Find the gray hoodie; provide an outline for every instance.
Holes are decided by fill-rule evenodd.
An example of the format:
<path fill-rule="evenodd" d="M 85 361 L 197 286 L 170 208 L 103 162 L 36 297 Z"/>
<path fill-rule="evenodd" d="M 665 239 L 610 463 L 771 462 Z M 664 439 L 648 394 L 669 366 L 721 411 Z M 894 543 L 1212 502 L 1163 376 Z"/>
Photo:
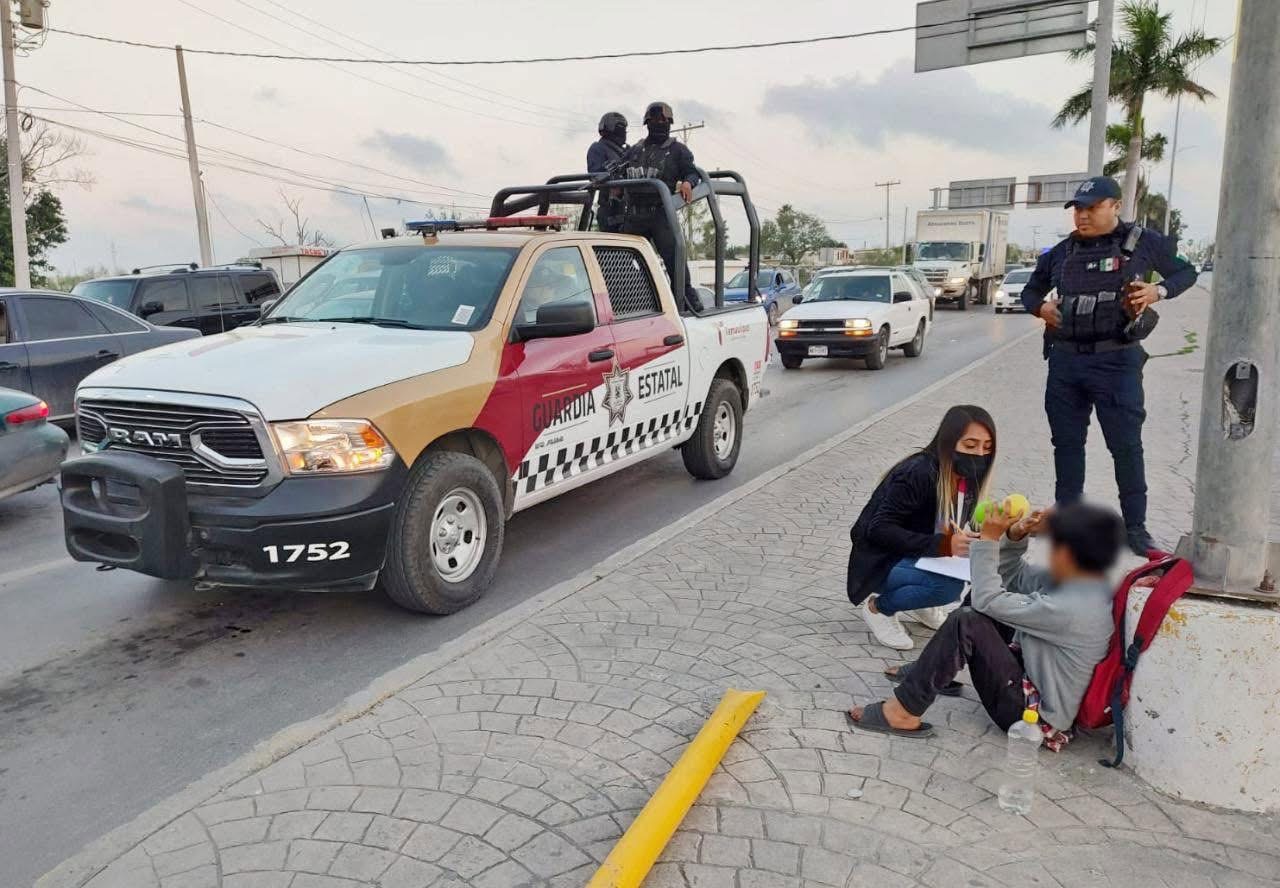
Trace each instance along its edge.
<path fill-rule="evenodd" d="M 1015 542 L 1005 538 L 1002 542 L 974 541 L 970 550 L 973 609 L 1015 629 L 1014 640 L 1020 644 L 1026 673 L 1041 694 L 1040 717 L 1056 729 L 1070 729 L 1095 667 L 1105 656 L 1114 630 L 1112 612 L 1113 588 L 1105 579 L 1073 581 L 1056 586 L 1046 570 L 1028 564 L 1024 557 L 1029 543 L 1025 540 Z"/>

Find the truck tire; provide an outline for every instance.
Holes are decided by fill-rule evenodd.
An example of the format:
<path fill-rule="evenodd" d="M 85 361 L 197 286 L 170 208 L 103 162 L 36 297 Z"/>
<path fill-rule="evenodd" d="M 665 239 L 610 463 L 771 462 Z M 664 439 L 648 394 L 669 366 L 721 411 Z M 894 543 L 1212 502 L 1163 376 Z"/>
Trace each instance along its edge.
<path fill-rule="evenodd" d="M 780 316 L 780 310 L 776 301 L 767 307 L 767 317 L 768 323 L 771 328 L 777 328 Z"/>
<path fill-rule="evenodd" d="M 888 357 L 890 333 L 889 328 L 886 326 L 881 328 L 877 341 L 877 349 L 865 358 L 865 367 L 870 370 L 880 370 L 884 368 Z"/>
<path fill-rule="evenodd" d="M 922 318 L 917 326 L 917 330 L 912 340 L 905 345 L 903 349 L 904 353 L 907 357 L 917 357 L 921 355 L 924 349 L 926 334 L 926 322 Z"/>
<path fill-rule="evenodd" d="M 802 366 L 804 359 L 802 356 L 797 356 L 782 354 L 780 358 L 782 365 L 785 369 L 798 369 Z"/>
<path fill-rule="evenodd" d="M 682 457 L 686 468 L 694 477 L 703 480 L 716 480 L 728 475 L 734 468 L 740 451 L 743 413 L 741 394 L 735 384 L 729 380 L 717 378 L 712 382 L 694 434 L 681 448 Z"/>
<path fill-rule="evenodd" d="M 957 308 L 962 311 L 967 311 L 971 300 L 974 288 L 970 282 L 957 299 Z"/>
<path fill-rule="evenodd" d="M 398 502 L 391 526 L 381 583 L 387 595 L 399 606 L 418 612 L 441 615 L 457 612 L 477 600 L 491 586 L 504 540 L 504 515 L 501 491 L 488 466 L 466 453 L 440 452 L 422 459 L 411 471 L 403 498 Z"/>

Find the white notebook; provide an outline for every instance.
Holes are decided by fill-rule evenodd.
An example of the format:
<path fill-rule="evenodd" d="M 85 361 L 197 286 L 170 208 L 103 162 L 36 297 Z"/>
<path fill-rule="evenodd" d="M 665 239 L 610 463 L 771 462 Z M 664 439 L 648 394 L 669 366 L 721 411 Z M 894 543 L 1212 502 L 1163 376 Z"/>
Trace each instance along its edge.
<path fill-rule="evenodd" d="M 970 566 L 970 559 L 963 557 L 947 556 L 949 557 L 926 557 L 917 559 L 915 566 L 921 570 L 957 579 L 967 582 L 971 581 Z"/>

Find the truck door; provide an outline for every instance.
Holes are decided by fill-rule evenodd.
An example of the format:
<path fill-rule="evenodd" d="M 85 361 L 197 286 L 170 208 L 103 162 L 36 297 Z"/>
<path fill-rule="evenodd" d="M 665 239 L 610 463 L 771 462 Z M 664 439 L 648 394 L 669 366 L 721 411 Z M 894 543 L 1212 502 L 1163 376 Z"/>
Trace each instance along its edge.
<path fill-rule="evenodd" d="M 677 435 L 689 399 L 690 351 L 685 340 L 684 326 L 673 302 L 659 292 L 644 254 L 634 248 L 598 245 L 593 248 L 608 296 L 617 359 L 610 369 L 607 410 L 608 431 L 615 435 L 620 457 L 661 444 Z"/>
<path fill-rule="evenodd" d="M 142 281 L 135 302 L 138 314 L 151 323 L 164 326 L 177 326 L 200 330 L 200 324 L 187 290 L 187 282 L 184 278 L 174 277 Z"/>
<path fill-rule="evenodd" d="M 31 386 L 26 345 L 18 340 L 13 313 L 9 307 L 9 301 L 0 296 L 0 387 L 30 392 Z"/>
<path fill-rule="evenodd" d="M 510 344 L 504 365 L 517 373 L 523 411 L 524 456 L 516 470 L 516 502 L 587 473 L 601 464 L 596 457 L 602 449 L 605 425 L 604 378 L 616 356 L 612 331 L 600 320 L 584 256 L 577 246 L 547 248 L 534 259 L 523 283 L 511 327 L 536 322 L 539 308 L 545 305 L 586 303 L 597 316 L 597 325 L 591 332 L 570 336 L 534 339 Z"/>

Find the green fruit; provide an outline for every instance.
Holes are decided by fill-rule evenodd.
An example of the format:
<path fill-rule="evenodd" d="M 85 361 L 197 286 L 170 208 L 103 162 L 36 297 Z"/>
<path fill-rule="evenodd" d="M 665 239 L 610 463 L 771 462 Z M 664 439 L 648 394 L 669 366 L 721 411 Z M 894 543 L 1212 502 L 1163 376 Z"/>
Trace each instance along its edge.
<path fill-rule="evenodd" d="M 976 505 L 973 518 L 975 524 L 980 525 L 985 522 L 988 510 L 995 507 L 995 503 L 991 500 L 982 500 Z"/>

